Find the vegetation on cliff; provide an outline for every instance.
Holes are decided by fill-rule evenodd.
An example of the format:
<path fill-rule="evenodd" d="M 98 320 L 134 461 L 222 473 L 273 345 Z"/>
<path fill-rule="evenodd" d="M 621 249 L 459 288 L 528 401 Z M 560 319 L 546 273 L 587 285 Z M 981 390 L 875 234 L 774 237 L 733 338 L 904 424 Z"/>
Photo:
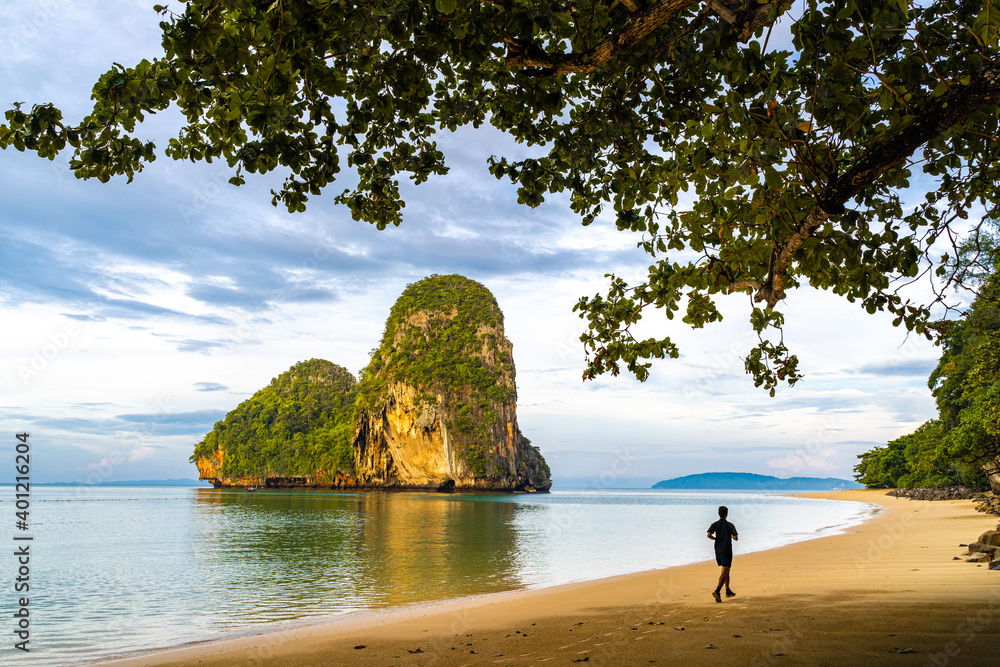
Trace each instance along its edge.
<path fill-rule="evenodd" d="M 986 486 L 988 473 L 992 473 L 991 483 L 996 488 L 1000 487 L 1000 476 L 996 467 L 1000 461 L 1000 261 L 1000 252 L 991 244 L 985 247 L 986 252 L 970 260 L 970 248 L 958 263 L 982 265 L 985 257 L 985 272 L 980 271 L 980 290 L 963 318 L 949 323 L 942 341 L 942 357 L 927 381 L 937 402 L 939 417 L 924 423 L 914 432 L 860 455 L 854 478 L 870 487 L 904 487 Z"/>
<path fill-rule="evenodd" d="M 509 344 L 504 337 L 502 312 L 490 291 L 479 283 L 459 275 L 434 275 L 408 286 L 391 309 L 379 348 L 372 351 L 372 357 L 359 382 L 358 405 L 360 411 L 376 412 L 386 403 L 390 383 L 403 382 L 419 392 L 417 403 L 428 407 L 437 406 L 461 457 L 476 477 L 492 477 L 505 474 L 488 447 L 507 428 L 500 421 L 498 412 L 505 403 L 513 404 L 516 400 L 515 373 Z M 518 433 L 525 446 L 531 445 Z"/>
<path fill-rule="evenodd" d="M 403 381 L 425 392 L 455 393 L 469 387 L 485 401 L 502 401 L 513 397 L 513 385 L 509 389 L 502 384 L 504 371 L 513 376 L 513 366 L 504 361 L 497 365 L 485 363 L 481 353 L 487 348 L 495 358 L 500 354 L 495 332 L 502 327 L 502 314 L 494 297 L 482 284 L 458 275 L 435 275 L 407 286 L 390 311 L 380 346 L 372 352 L 371 362 L 363 373 L 359 388 L 359 408 L 371 410 L 377 407 L 384 395 L 388 381 Z"/>
<path fill-rule="evenodd" d="M 220 475 L 229 478 L 279 476 L 313 476 L 319 470 L 334 474 L 339 470 L 349 471 L 353 463 L 352 437 L 355 421 L 356 379 L 345 369 L 326 360 L 312 359 L 296 364 L 229 413 L 197 444 L 190 460 L 195 463 L 200 457 L 212 457 L 218 449 L 223 451 Z"/>

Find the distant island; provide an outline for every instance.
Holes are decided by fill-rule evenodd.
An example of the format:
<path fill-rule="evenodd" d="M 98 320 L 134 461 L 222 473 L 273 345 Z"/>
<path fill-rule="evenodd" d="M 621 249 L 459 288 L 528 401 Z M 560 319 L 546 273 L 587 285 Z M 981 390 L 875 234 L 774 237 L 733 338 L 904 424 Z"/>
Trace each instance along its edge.
<path fill-rule="evenodd" d="M 804 491 L 823 491 L 864 488 L 862 485 L 850 480 L 834 478 L 795 477 L 784 479 L 772 476 L 747 473 L 723 472 L 714 472 L 689 475 L 662 481 L 653 485 L 652 489 L 719 490 L 744 490 L 785 491 L 789 490 Z"/>

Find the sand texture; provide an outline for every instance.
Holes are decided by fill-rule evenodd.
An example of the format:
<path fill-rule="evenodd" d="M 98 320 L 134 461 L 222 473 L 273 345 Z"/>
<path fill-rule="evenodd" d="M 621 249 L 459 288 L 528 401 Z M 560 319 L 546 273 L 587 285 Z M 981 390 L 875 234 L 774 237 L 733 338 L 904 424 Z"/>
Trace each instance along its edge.
<path fill-rule="evenodd" d="M 876 503 L 883 508 L 875 517 L 845 533 L 751 554 L 740 554 L 738 542 L 731 580 L 737 596 L 716 604 L 710 595 L 719 574 L 714 561 L 539 590 L 518 592 L 374 615 L 358 619 L 176 649 L 108 663 L 116 665 L 195 665 L 202 667 L 237 665 L 307 666 L 396 665 L 858 665 L 1000 665 L 1000 572 L 953 559 L 967 551 L 958 544 L 972 542 L 984 531 L 996 527 L 997 518 L 975 512 L 968 501 L 913 501 L 888 497 L 881 491 L 845 491 L 811 496 Z M 706 538 L 706 556 L 711 556 L 711 544 Z"/>

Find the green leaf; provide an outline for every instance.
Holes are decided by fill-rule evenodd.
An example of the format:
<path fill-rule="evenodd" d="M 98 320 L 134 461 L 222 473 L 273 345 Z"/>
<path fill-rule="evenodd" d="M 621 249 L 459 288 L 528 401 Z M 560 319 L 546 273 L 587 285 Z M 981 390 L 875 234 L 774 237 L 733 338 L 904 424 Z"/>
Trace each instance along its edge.
<path fill-rule="evenodd" d="M 435 6 L 438 11 L 444 14 L 449 15 L 455 12 L 457 8 L 457 0 L 435 0 Z"/>

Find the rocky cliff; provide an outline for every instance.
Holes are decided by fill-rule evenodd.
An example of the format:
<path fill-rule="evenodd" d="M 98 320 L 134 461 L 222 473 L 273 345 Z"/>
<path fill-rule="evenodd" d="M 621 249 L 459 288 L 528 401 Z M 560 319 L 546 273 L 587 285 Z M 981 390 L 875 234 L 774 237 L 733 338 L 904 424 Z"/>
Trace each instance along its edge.
<path fill-rule="evenodd" d="M 549 470 L 538 450 L 522 435 L 517 423 L 515 373 L 511 344 L 504 332 L 502 313 L 493 295 L 482 285 L 460 275 L 433 276 L 408 286 L 391 310 L 379 348 L 375 350 L 358 387 L 358 422 L 354 440 L 355 462 L 354 472 L 361 486 L 369 487 L 546 491 L 551 485 Z"/>
<path fill-rule="evenodd" d="M 522 435 L 517 425 L 515 374 L 511 344 L 504 334 L 502 313 L 493 295 L 480 283 L 456 275 L 431 277 L 408 286 L 392 308 L 381 342 L 358 384 L 345 369 L 323 360 L 298 363 L 221 420 L 196 448 L 191 460 L 197 464 L 200 478 L 219 486 L 370 488 L 398 488 L 452 490 L 547 491 L 551 485 L 549 469 L 538 450 Z"/>

